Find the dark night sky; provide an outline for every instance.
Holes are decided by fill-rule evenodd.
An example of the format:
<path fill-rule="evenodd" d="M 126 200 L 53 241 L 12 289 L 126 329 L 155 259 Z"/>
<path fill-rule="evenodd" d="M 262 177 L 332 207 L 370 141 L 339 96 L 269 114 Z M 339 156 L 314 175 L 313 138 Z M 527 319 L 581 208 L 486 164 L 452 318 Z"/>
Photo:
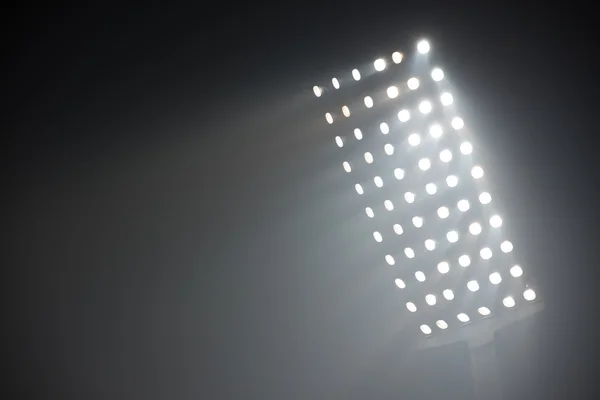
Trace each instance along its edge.
<path fill-rule="evenodd" d="M 527 390 L 587 394 L 595 364 L 590 359 L 595 308 L 593 287 L 598 249 L 596 110 L 597 103 L 592 11 L 572 8 L 520 9 L 507 4 L 474 8 L 456 4 L 396 2 L 378 5 L 360 2 L 324 6 L 220 5 L 177 9 L 158 6 L 139 8 L 64 8 L 6 13 L 3 24 L 11 29 L 5 39 L 3 88 L 6 164 L 3 197 L 5 205 L 4 297 L 9 322 L 5 334 L 7 375 L 22 398 L 141 399 L 243 398 L 252 399 L 439 398 L 441 393 L 468 399 L 468 361 L 461 345 L 415 355 L 403 336 L 389 276 L 371 267 L 372 257 L 351 244 L 361 239 L 340 202 L 347 185 L 337 178 L 335 149 L 324 131 L 321 111 L 311 92 L 312 84 L 384 51 L 410 45 L 423 34 L 431 37 L 461 91 L 467 112 L 489 153 L 488 165 L 528 263 L 536 272 L 548 309 L 542 322 L 507 335 L 505 346 L 523 350 L 506 352 L 504 385 L 524 397 Z M 522 369 L 532 372 L 526 379 L 514 379 Z"/>

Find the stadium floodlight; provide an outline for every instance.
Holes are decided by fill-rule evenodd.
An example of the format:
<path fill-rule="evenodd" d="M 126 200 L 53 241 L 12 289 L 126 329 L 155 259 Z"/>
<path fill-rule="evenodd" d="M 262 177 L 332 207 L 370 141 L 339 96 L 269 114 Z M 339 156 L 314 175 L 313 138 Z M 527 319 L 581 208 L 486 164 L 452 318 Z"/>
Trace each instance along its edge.
<path fill-rule="evenodd" d="M 467 324 L 474 328 L 483 319 L 492 324 L 504 315 L 516 315 L 529 303 L 538 300 L 535 288 L 527 285 L 528 276 L 519 261 L 518 248 L 503 225 L 502 213 L 492 199 L 493 186 L 478 149 L 476 134 L 461 115 L 461 99 L 451 88 L 450 72 L 443 70 L 443 65 L 429 64 L 433 58 L 423 55 L 432 52 L 432 45 L 426 40 L 421 40 L 407 53 L 394 52 L 377 59 L 360 63 L 365 82 L 355 83 L 363 78 L 358 69 L 343 71 L 336 75 L 349 78 L 341 80 L 349 90 L 334 93 L 338 99 L 330 103 L 315 99 L 323 104 L 334 104 L 333 108 L 322 110 L 318 121 L 332 132 L 330 139 L 345 160 L 339 160 L 359 195 L 354 202 L 359 205 L 357 221 L 366 227 L 362 233 L 378 256 L 375 263 L 393 269 L 395 286 L 400 289 L 397 293 L 409 312 L 414 313 L 424 305 L 435 306 L 435 313 L 424 306 L 423 315 L 414 326 L 427 336 L 450 335 L 452 331 L 467 332 L 472 328 L 460 328 Z M 311 90 L 317 98 L 326 98 L 333 93 L 329 85 L 314 85 Z M 411 73 L 398 82 L 398 64 L 406 62 Z M 376 70 L 378 76 L 370 89 L 371 79 L 365 79 Z M 340 89 L 340 80 L 332 78 L 333 89 Z M 365 108 L 374 108 L 373 112 L 361 112 L 363 103 Z M 357 124 L 348 129 L 347 123 Z"/>

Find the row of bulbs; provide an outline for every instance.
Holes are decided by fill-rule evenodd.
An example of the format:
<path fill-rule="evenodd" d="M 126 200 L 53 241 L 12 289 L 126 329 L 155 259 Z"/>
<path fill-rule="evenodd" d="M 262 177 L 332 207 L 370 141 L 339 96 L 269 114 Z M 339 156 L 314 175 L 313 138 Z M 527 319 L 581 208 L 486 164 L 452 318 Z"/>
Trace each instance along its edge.
<path fill-rule="evenodd" d="M 376 72 L 380 72 L 384 71 L 387 66 L 386 60 L 382 58 L 378 58 L 373 62 L 373 66 Z M 430 50 L 430 44 L 426 40 L 422 40 L 417 43 L 417 51 L 421 54 L 427 54 Z M 403 61 L 404 55 L 397 51 L 392 54 L 392 62 L 395 64 L 399 64 Z M 361 72 L 357 69 L 352 69 L 352 77 L 355 81 L 359 81 L 361 78 Z M 316 97 L 320 97 L 323 93 L 323 88 L 317 86 L 313 86 L 313 91 Z M 332 84 L 335 89 L 340 89 L 340 82 L 335 76 L 332 80 Z M 435 76 L 439 78 L 439 73 L 436 72 Z M 442 74 L 439 80 L 443 79 L 443 71 Z M 432 70 L 432 77 L 434 77 L 434 74 Z"/>
<path fill-rule="evenodd" d="M 531 301 L 536 299 L 536 294 L 534 290 L 528 287 L 523 293 L 524 300 Z M 501 301 L 506 308 L 514 308 L 516 305 L 516 300 L 511 296 L 507 296 Z M 486 317 L 491 314 L 491 310 L 487 307 L 483 306 L 484 307 L 479 307 L 477 311 L 481 316 Z M 470 322 L 470 317 L 465 313 L 459 313 L 456 318 L 462 323 L 466 323 Z M 449 326 L 447 322 L 443 320 L 437 320 L 436 325 L 442 330 L 446 330 Z M 432 333 L 432 329 L 428 325 L 424 324 L 419 327 L 424 334 L 429 335 Z M 416 312 L 416 306 L 412 302 L 407 303 L 407 308 L 412 312 Z"/>
<path fill-rule="evenodd" d="M 433 109 L 433 103 L 429 100 L 422 100 L 418 105 L 418 110 L 424 115 L 431 113 Z M 445 107 L 453 104 L 454 100 L 452 94 L 448 92 L 443 92 L 439 98 L 440 103 Z M 388 97 L 391 99 L 398 97 L 399 93 L 398 87 L 394 86 L 390 86 L 386 91 Z M 418 78 L 410 78 L 407 82 L 407 86 L 412 90 L 416 90 L 420 85 Z M 407 110 L 403 110 L 398 113 L 398 118 L 401 122 L 405 122 L 410 119 L 410 115 Z M 364 96 L 364 103 L 366 108 L 370 108 L 374 107 L 374 102 L 372 96 Z M 346 105 L 342 106 L 342 115 L 347 118 L 351 116 L 351 112 L 348 106 Z M 326 121 L 330 124 L 333 124 L 334 120 L 333 115 L 329 112 L 325 114 Z M 435 69 L 434 72 L 439 71 L 442 77 L 444 76 L 440 69 Z"/>

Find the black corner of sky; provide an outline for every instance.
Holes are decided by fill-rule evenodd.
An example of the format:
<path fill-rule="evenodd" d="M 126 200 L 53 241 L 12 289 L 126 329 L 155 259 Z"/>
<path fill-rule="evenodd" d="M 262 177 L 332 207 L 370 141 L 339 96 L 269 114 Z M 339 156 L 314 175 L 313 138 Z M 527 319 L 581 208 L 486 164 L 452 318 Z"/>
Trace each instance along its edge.
<path fill-rule="evenodd" d="M 388 348 L 372 346 L 382 321 L 376 296 L 368 295 L 379 282 L 362 270 L 348 268 L 346 284 L 336 280 L 342 264 L 356 262 L 343 257 L 343 243 L 331 238 L 342 231 L 329 223 L 341 216 L 333 183 L 320 168 L 328 158 L 322 139 L 304 137 L 321 111 L 309 104 L 313 84 L 330 78 L 330 73 L 428 37 L 458 84 L 487 141 L 500 186 L 511 188 L 504 198 L 527 245 L 551 312 L 547 343 L 562 343 L 563 362 L 573 378 L 581 369 L 591 374 L 598 362 L 576 357 L 594 353 L 590 335 L 578 329 L 595 333 L 599 224 L 597 20 L 593 6 L 573 3 L 364 1 L 360 2 L 200 3 L 177 6 L 170 3 L 69 5 L 7 8 L 0 18 L 5 29 L 2 40 L 3 170 L 4 305 L 9 319 L 4 342 L 13 398 L 112 399 L 220 399 L 395 398 L 397 383 L 389 368 L 403 370 L 405 387 L 422 384 Z M 379 360 L 361 358 L 367 354 L 382 354 Z M 576 385 L 596 384 L 583 378 Z M 339 304 L 352 304 L 337 314 Z"/>

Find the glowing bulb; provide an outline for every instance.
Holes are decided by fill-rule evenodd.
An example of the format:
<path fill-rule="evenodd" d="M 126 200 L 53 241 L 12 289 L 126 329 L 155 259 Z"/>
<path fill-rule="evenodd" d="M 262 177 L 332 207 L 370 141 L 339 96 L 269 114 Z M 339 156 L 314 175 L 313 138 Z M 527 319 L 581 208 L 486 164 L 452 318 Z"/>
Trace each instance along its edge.
<path fill-rule="evenodd" d="M 475 292 L 479 290 L 479 288 L 480 288 L 478 283 L 476 280 L 472 280 L 467 283 L 467 287 L 471 292 Z"/>
<path fill-rule="evenodd" d="M 443 133 L 443 131 L 442 127 L 438 124 L 433 124 L 429 129 L 429 133 L 432 137 L 436 139 L 440 137 Z"/>
<path fill-rule="evenodd" d="M 424 159 L 419 160 L 418 165 L 419 168 L 424 171 L 429 170 L 431 166 L 430 160 L 426 158 L 422 158 Z"/>
<path fill-rule="evenodd" d="M 395 261 L 394 257 L 390 255 L 386 255 L 385 258 L 386 262 L 391 266 L 395 265 Z"/>
<path fill-rule="evenodd" d="M 374 61 L 374 66 L 375 70 L 380 72 L 384 70 L 386 67 L 386 63 L 384 59 L 380 58 Z"/>
<path fill-rule="evenodd" d="M 461 313 L 457 315 L 458 320 L 461 322 L 466 323 L 470 321 L 470 318 L 465 313 Z"/>
<path fill-rule="evenodd" d="M 436 246 L 436 245 L 435 241 L 431 239 L 426 239 L 424 243 L 427 250 L 431 251 L 435 250 Z"/>
<path fill-rule="evenodd" d="M 415 194 L 410 192 L 406 192 L 404 196 L 406 202 L 410 204 L 414 203 L 415 199 Z"/>
<path fill-rule="evenodd" d="M 394 153 L 394 149 L 393 145 L 392 145 L 388 143 L 384 146 L 384 150 L 387 155 L 392 155 Z"/>
<path fill-rule="evenodd" d="M 492 252 L 490 248 L 489 247 L 485 247 L 480 250 L 480 257 L 484 260 L 489 260 L 492 256 Z"/>
<path fill-rule="evenodd" d="M 493 215 L 489 220 L 491 227 L 496 228 L 500 227 L 502 224 L 502 220 L 500 216 L 498 215 Z"/>
<path fill-rule="evenodd" d="M 516 278 L 520 277 L 523 275 L 523 271 L 521 267 L 518 265 L 513 265 L 515 266 L 511 267 L 510 272 L 511 275 Z"/>
<path fill-rule="evenodd" d="M 403 57 L 402 53 L 398 52 L 394 52 L 392 55 L 392 59 L 395 64 L 398 64 L 402 62 Z"/>
<path fill-rule="evenodd" d="M 478 312 L 483 316 L 487 316 L 491 314 L 491 312 L 489 308 L 485 307 L 480 307 L 479 309 L 478 307 Z"/>
<path fill-rule="evenodd" d="M 428 183 L 425 188 L 427 193 L 430 195 L 434 195 L 437 191 L 437 186 L 433 183 Z"/>
<path fill-rule="evenodd" d="M 426 279 L 425 275 L 422 271 L 419 271 L 415 272 L 415 278 L 420 282 L 424 282 Z"/>
<path fill-rule="evenodd" d="M 417 310 L 417 308 L 415 304 L 411 302 L 407 302 L 406 305 L 407 309 L 411 312 L 416 312 Z"/>
<path fill-rule="evenodd" d="M 410 248 L 406 248 L 405 247 L 404 252 L 407 258 L 411 259 L 415 257 L 415 255 L 414 250 L 413 250 Z"/>
<path fill-rule="evenodd" d="M 318 86 L 314 86 L 313 89 L 313 91 L 316 97 L 321 97 L 322 93 L 322 89 Z"/>
<path fill-rule="evenodd" d="M 477 165 L 473 167 L 471 171 L 471 175 L 474 179 L 478 179 L 482 178 L 484 174 L 483 170 L 479 165 L 478 167 Z"/>
<path fill-rule="evenodd" d="M 424 100 L 426 101 L 422 101 L 419 105 L 419 111 L 423 114 L 429 114 L 432 110 L 432 105 L 430 101 Z"/>
<path fill-rule="evenodd" d="M 354 130 L 354 134 L 357 140 L 362 140 L 363 136 L 363 135 L 360 129 L 356 128 Z"/>
<path fill-rule="evenodd" d="M 361 75 L 358 69 L 354 69 L 352 72 L 352 75 L 355 81 L 359 81 L 361 79 Z"/>
<path fill-rule="evenodd" d="M 460 150 L 463 155 L 468 155 L 472 153 L 473 147 L 471 143 L 466 141 L 460 144 Z"/>
<path fill-rule="evenodd" d="M 375 231 L 373 234 L 373 236 L 376 242 L 381 243 L 383 239 L 381 234 L 379 232 Z"/>
<path fill-rule="evenodd" d="M 377 176 L 375 177 L 374 178 L 374 182 L 377 187 L 381 187 L 383 186 L 383 182 L 381 177 Z"/>
<path fill-rule="evenodd" d="M 408 78 L 407 85 L 410 90 L 417 90 L 420 85 L 420 83 L 418 79 L 414 77 L 413 77 L 409 79 Z"/>
<path fill-rule="evenodd" d="M 410 118 L 410 113 L 408 110 L 404 109 L 400 111 L 399 111 L 397 115 L 398 119 L 402 122 L 407 122 Z"/>
<path fill-rule="evenodd" d="M 330 124 L 334 123 L 333 122 L 333 118 L 331 114 L 330 113 L 326 113 L 325 115 L 326 121 Z"/>
<path fill-rule="evenodd" d="M 482 232 L 482 228 L 480 224 L 476 222 L 475 222 L 469 225 L 469 232 L 473 235 L 478 235 Z"/>
<path fill-rule="evenodd" d="M 460 266 L 464 267 L 468 267 L 471 263 L 471 260 L 469 256 L 467 255 L 461 255 L 458 260 Z"/>
<path fill-rule="evenodd" d="M 361 185 L 357 183 L 355 186 L 355 188 L 356 192 L 360 195 L 364 194 L 364 191 Z"/>
<path fill-rule="evenodd" d="M 436 296 L 432 294 L 427 294 L 429 295 L 426 295 L 425 299 L 428 305 L 432 306 L 436 304 Z"/>
<path fill-rule="evenodd" d="M 487 192 L 482 192 L 479 196 L 479 200 L 481 204 L 486 205 L 490 203 L 491 201 L 491 195 Z"/>
<path fill-rule="evenodd" d="M 364 99 L 364 103 L 367 108 L 372 108 L 374 104 L 373 101 L 373 100 L 370 96 L 366 96 Z"/>
<path fill-rule="evenodd" d="M 527 301 L 531 301 L 535 300 L 536 296 L 536 293 L 530 288 L 529 288 L 524 291 L 523 296 Z"/>
<path fill-rule="evenodd" d="M 503 241 L 500 246 L 502 252 L 506 253 L 510 253 L 513 249 L 513 245 L 510 241 L 506 240 L 507 241 Z"/>
<path fill-rule="evenodd" d="M 449 209 L 446 207 L 439 207 L 437 211 L 438 216 L 442 219 L 446 219 L 449 215 Z"/>
<path fill-rule="evenodd" d="M 449 187 L 453 188 L 457 186 L 458 182 L 458 177 L 454 175 L 451 175 L 446 178 L 446 183 L 448 186 Z"/>
<path fill-rule="evenodd" d="M 457 207 L 460 210 L 458 211 L 464 212 L 468 211 L 470 208 L 470 204 L 468 200 L 464 199 L 463 199 L 459 201 L 458 200 Z"/>
<path fill-rule="evenodd" d="M 425 40 L 422 40 L 417 43 L 417 49 L 420 54 L 427 54 L 430 50 L 430 46 L 429 42 Z"/>
<path fill-rule="evenodd" d="M 401 180 L 403 179 L 405 174 L 403 169 L 397 168 L 394 171 L 394 175 L 397 180 Z"/>
<path fill-rule="evenodd" d="M 513 308 L 516 304 L 516 303 L 513 297 L 509 296 L 508 296 L 503 299 L 503 305 L 507 308 Z"/>
<path fill-rule="evenodd" d="M 395 86 L 391 86 L 387 88 L 387 94 L 390 99 L 393 99 L 399 96 L 399 91 L 397 87 Z"/>
<path fill-rule="evenodd" d="M 450 150 L 449 149 L 445 149 L 440 152 L 439 157 L 442 162 L 447 163 L 451 161 L 452 159 L 452 154 Z"/>
<path fill-rule="evenodd" d="M 349 117 L 351 115 L 350 111 L 348 107 L 344 105 L 342 108 L 342 112 L 345 117 Z"/>
<path fill-rule="evenodd" d="M 449 272 L 450 268 L 448 263 L 444 261 L 439 263 L 438 262 L 437 267 L 438 271 L 442 274 L 445 274 Z"/>
<path fill-rule="evenodd" d="M 394 208 L 394 206 L 391 200 L 385 200 L 384 202 L 384 206 L 388 211 L 392 211 Z"/>
<path fill-rule="evenodd" d="M 340 88 L 340 84 L 337 78 L 333 77 L 335 78 L 332 78 L 332 83 L 335 89 L 339 89 Z"/>
<path fill-rule="evenodd" d="M 401 235 L 403 233 L 403 229 L 400 224 L 394 224 L 393 227 L 394 232 L 398 235 Z"/>
<path fill-rule="evenodd" d="M 423 225 L 423 218 L 421 217 L 413 217 L 412 220 L 413 225 L 417 228 L 421 228 Z"/>
<path fill-rule="evenodd" d="M 489 277 L 490 282 L 495 285 L 499 284 L 502 280 L 501 275 L 497 272 L 493 272 Z"/>
<path fill-rule="evenodd" d="M 453 291 L 449 289 L 445 289 L 442 293 L 445 299 L 450 301 L 454 299 L 454 295 Z"/>
<path fill-rule="evenodd" d="M 453 104 L 453 97 L 451 93 L 445 92 L 446 93 L 442 93 L 440 97 L 440 102 L 441 102 L 443 106 L 448 106 Z"/>
<path fill-rule="evenodd" d="M 370 218 L 374 218 L 375 214 L 374 216 L 374 212 L 371 207 L 366 207 L 365 209 L 366 215 Z"/>
<path fill-rule="evenodd" d="M 454 117 L 451 121 L 451 125 L 453 129 L 458 130 L 462 129 L 464 126 L 464 122 L 462 118 L 458 117 Z"/>
<path fill-rule="evenodd" d="M 449 243 L 455 243 L 458 241 L 459 237 L 459 236 L 458 232 L 453 230 L 454 231 L 449 231 L 446 236 Z"/>
<path fill-rule="evenodd" d="M 345 171 L 349 173 L 350 171 L 351 173 L 351 165 L 346 161 L 343 163 L 343 167 Z"/>
<path fill-rule="evenodd" d="M 395 278 L 395 283 L 398 288 L 403 289 L 406 287 L 404 281 L 398 278 L 396 280 Z"/>
<path fill-rule="evenodd" d="M 424 324 L 420 326 L 421 331 L 426 335 L 430 335 L 432 332 L 431 328 L 427 325 Z"/>
<path fill-rule="evenodd" d="M 408 138 L 408 142 L 412 147 L 419 145 L 421 141 L 420 135 L 416 133 L 412 133 Z"/>
<path fill-rule="evenodd" d="M 343 147 L 343 141 L 341 137 L 340 136 L 336 136 L 335 140 L 338 147 Z"/>
<path fill-rule="evenodd" d="M 374 160 L 372 154 L 370 152 L 366 152 L 364 155 L 365 161 L 370 164 L 373 163 Z"/>
<path fill-rule="evenodd" d="M 382 134 L 388 134 L 390 130 L 388 124 L 384 122 L 383 121 L 380 125 L 380 130 Z"/>
<path fill-rule="evenodd" d="M 431 76 L 433 80 L 437 82 L 442 80 L 444 77 L 444 72 L 439 68 L 434 68 L 431 72 Z"/>

